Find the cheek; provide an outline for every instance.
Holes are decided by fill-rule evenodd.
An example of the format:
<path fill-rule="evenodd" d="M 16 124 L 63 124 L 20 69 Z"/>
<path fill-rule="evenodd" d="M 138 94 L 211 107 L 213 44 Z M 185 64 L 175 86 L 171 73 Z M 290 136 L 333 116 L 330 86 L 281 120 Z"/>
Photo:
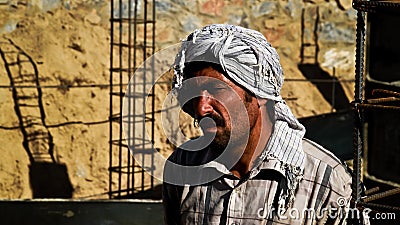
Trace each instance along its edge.
<path fill-rule="evenodd" d="M 229 94 L 225 93 L 225 94 L 217 97 L 215 107 L 224 118 L 224 119 L 228 121 L 239 122 L 245 119 L 249 118 L 251 120 L 258 115 L 258 105 L 256 101 L 251 101 L 249 102 L 244 99 L 244 94 L 240 93 L 241 94 L 233 93 Z M 241 96 L 242 97 L 238 97 L 238 95 Z"/>
<path fill-rule="evenodd" d="M 259 109 L 258 104 L 251 103 L 246 107 L 250 125 L 251 126 L 255 124 L 257 120 L 259 115 L 260 115 L 260 113 Z"/>
<path fill-rule="evenodd" d="M 239 101 L 238 101 L 237 97 L 235 98 L 230 95 L 224 94 L 225 95 L 221 95 L 215 98 L 215 108 L 217 108 L 220 112 L 226 114 L 228 113 L 231 114 L 233 113 L 238 110 L 236 109 L 239 104 L 243 104 Z"/>
<path fill-rule="evenodd" d="M 232 126 L 239 125 L 241 126 L 245 123 L 242 121 L 249 119 L 255 115 L 253 112 L 250 116 L 245 103 L 238 101 L 234 101 L 236 102 L 228 102 L 223 106 L 221 115 L 223 115 L 224 119 L 230 123 L 232 123 Z"/>

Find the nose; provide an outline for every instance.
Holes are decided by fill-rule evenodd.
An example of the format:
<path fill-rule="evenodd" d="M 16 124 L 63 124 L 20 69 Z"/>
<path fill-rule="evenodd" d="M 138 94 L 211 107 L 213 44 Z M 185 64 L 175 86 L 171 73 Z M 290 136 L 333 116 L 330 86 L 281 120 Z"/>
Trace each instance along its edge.
<path fill-rule="evenodd" d="M 213 109 L 212 104 L 213 99 L 207 91 L 202 91 L 199 97 L 196 98 L 194 102 L 195 115 L 201 117 L 207 116 L 207 115 L 212 113 Z"/>

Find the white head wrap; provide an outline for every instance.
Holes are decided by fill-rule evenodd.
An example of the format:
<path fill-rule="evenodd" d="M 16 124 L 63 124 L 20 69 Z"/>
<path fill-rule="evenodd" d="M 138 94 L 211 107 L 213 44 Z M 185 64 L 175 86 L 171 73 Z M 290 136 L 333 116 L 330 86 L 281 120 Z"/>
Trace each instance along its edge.
<path fill-rule="evenodd" d="M 302 139 L 306 130 L 298 121 L 292 113 L 280 95 L 280 91 L 283 83 L 283 74 L 278 55 L 276 51 L 262 34 L 256 31 L 237 26 L 220 24 L 213 24 L 193 32 L 184 40 L 175 61 L 174 70 L 175 75 L 173 83 L 175 90 L 180 88 L 185 77 L 184 71 L 185 63 L 196 61 L 212 62 L 219 64 L 229 77 L 257 96 L 275 101 L 275 114 L 276 120 L 274 129 L 267 146 L 265 150 L 260 157 L 260 160 L 271 158 L 278 159 L 282 164 L 282 169 L 285 173 L 286 180 L 279 201 L 280 207 L 287 208 L 294 200 L 294 193 L 298 183 L 302 177 L 304 166 L 304 153 L 302 147 Z"/>

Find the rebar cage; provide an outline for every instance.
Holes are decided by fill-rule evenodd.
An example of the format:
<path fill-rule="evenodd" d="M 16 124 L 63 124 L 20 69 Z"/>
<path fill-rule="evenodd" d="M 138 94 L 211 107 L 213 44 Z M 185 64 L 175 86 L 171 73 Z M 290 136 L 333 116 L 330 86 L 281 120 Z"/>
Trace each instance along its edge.
<path fill-rule="evenodd" d="M 367 28 L 367 13 L 371 16 L 376 14 L 381 16 L 390 14 L 395 15 L 400 12 L 400 2 L 382 1 L 371 1 L 353 0 L 353 8 L 357 10 L 356 58 L 355 83 L 355 89 L 353 106 L 354 114 L 354 139 L 353 178 L 352 203 L 351 207 L 361 209 L 368 208 L 375 212 L 399 212 L 400 208 L 396 205 L 391 204 L 383 198 L 400 194 L 400 187 L 384 191 L 380 193 L 375 193 L 380 190 L 379 186 L 368 190 L 363 190 L 363 181 L 362 176 L 365 171 L 363 159 L 370 154 L 365 151 L 370 147 L 366 142 L 369 138 L 366 133 L 366 128 L 365 117 L 368 112 L 380 110 L 387 111 L 399 111 L 400 92 L 392 85 L 385 86 L 385 89 L 373 89 L 365 86 L 368 81 L 366 74 L 368 63 L 366 51 L 366 42 L 368 41 Z M 350 218 L 351 224 L 364 224 L 359 218 Z M 392 152 L 399 149 L 395 146 L 390 146 Z M 393 221 L 381 221 L 385 224 L 393 224 Z M 385 201 L 377 203 L 374 201 L 379 199 Z M 389 118 L 386 118 L 384 123 L 387 123 Z M 395 144 L 399 140 L 393 140 Z M 369 48 L 372 48 L 370 43 Z M 394 76 L 389 74 L 386 75 Z M 382 26 L 382 24 L 377 25 Z"/>
<path fill-rule="evenodd" d="M 146 102 L 150 102 L 154 109 L 154 92 L 146 94 L 146 90 L 154 81 L 154 72 L 152 68 L 140 67 L 144 76 L 138 77 L 133 75 L 144 61 L 155 52 L 155 1 L 139 0 L 112 0 L 111 4 L 110 71 L 110 99 L 109 150 L 109 198 L 113 199 L 120 198 L 137 198 L 138 195 L 154 188 L 154 178 L 143 169 L 132 157 L 132 152 L 140 153 L 142 160 L 152 160 L 153 155 L 150 150 L 154 139 L 154 110 L 146 111 Z M 123 114 L 123 97 L 135 99 L 124 106 L 131 113 L 127 115 Z M 124 132 L 122 122 L 134 129 L 128 129 Z M 152 128 L 146 131 L 146 126 L 150 126 Z M 152 170 L 147 167 L 147 171 Z"/>

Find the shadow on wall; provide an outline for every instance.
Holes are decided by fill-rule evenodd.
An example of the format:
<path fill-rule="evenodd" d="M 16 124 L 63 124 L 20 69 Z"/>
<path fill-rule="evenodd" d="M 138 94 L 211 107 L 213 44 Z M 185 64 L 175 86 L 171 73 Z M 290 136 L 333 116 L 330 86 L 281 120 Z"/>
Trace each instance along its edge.
<path fill-rule="evenodd" d="M 12 89 L 12 95 L 14 102 L 14 110 L 19 121 L 19 129 L 23 136 L 23 146 L 30 160 L 29 173 L 31 188 L 32 188 L 33 198 L 71 198 L 73 191 L 72 185 L 69 179 L 66 165 L 58 163 L 54 155 L 54 148 L 53 137 L 46 122 L 46 116 L 42 99 L 42 91 L 39 80 L 39 72 L 35 62 L 22 48 L 17 45 L 10 39 L 0 41 L 0 56 L 4 63 L 5 69 L 10 80 L 10 86 Z"/>
<path fill-rule="evenodd" d="M 34 162 L 29 167 L 29 171 L 30 183 L 33 195 L 32 198 L 72 198 L 73 188 L 71 183 L 69 179 L 67 168 L 65 164 L 61 164 L 44 162 Z"/>
<path fill-rule="evenodd" d="M 337 111 L 345 111 L 350 110 L 350 105 L 347 97 L 342 86 L 336 77 L 332 77 L 329 73 L 325 71 L 320 67 L 319 62 L 314 64 L 299 64 L 298 67 L 302 73 L 305 78 L 311 81 L 311 83 L 315 85 L 323 96 L 326 101 L 330 103 L 332 107 Z"/>
<path fill-rule="evenodd" d="M 323 96 L 325 100 L 331 104 L 332 108 L 336 110 L 336 112 L 341 111 L 346 111 L 350 109 L 350 105 L 343 88 L 338 80 L 335 76 L 335 71 L 332 76 L 329 73 L 322 69 L 318 61 L 319 46 L 318 39 L 319 13 L 319 6 L 306 9 L 302 8 L 301 25 L 301 41 L 300 58 L 301 60 L 298 66 L 304 77 L 317 87 L 319 91 Z"/>

